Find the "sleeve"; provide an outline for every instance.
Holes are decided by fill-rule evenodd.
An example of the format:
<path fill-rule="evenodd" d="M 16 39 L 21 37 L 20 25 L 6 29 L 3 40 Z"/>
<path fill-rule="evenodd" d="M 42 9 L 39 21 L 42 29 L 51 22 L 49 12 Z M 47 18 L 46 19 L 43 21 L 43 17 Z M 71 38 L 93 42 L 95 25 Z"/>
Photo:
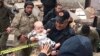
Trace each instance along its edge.
<path fill-rule="evenodd" d="M 77 35 L 81 34 L 81 27 L 76 30 L 76 34 L 79 34 Z"/>
<path fill-rule="evenodd" d="M 70 36 L 75 36 L 76 32 L 75 34 L 74 28 L 73 30 L 72 28 L 68 30 L 70 30 L 69 33 L 70 31 Z"/>
<path fill-rule="evenodd" d="M 11 22 L 12 22 L 13 19 L 15 15 L 14 16 L 14 12 L 13 14 L 9 8 L 8 10 L 8 14 L 10 18 Z"/>
<path fill-rule="evenodd" d="M 19 28 L 21 17 L 20 15 L 16 14 L 16 15 L 12 22 L 10 27 L 13 28 L 12 34 L 13 33 L 16 35 L 14 36 L 18 36 L 17 37 L 21 35 L 21 33 L 19 29 Z"/>
<path fill-rule="evenodd" d="M 47 13 L 47 14 L 43 19 L 43 24 L 45 24 L 51 19 L 50 15 L 51 17 L 51 11 Z"/>
<path fill-rule="evenodd" d="M 41 53 L 37 56 L 47 56 L 45 53 Z"/>
<path fill-rule="evenodd" d="M 30 38 L 35 35 L 36 35 L 36 32 L 32 31 L 29 33 L 28 33 L 27 37 Z"/>
<path fill-rule="evenodd" d="M 30 32 L 29 34 L 28 32 L 27 38 L 29 39 L 32 34 L 32 32 Z"/>
<path fill-rule="evenodd" d="M 99 40 L 100 39 L 99 36 L 98 32 L 96 30 L 96 28 L 93 34 L 95 34 L 96 40 Z"/>
<path fill-rule="evenodd" d="M 93 30 L 91 27 L 91 30 L 90 35 L 94 38 L 93 45 L 94 51 L 97 51 L 97 47 L 98 41 L 100 41 L 99 35 L 97 31 L 95 31 L 97 30 L 93 28 Z"/>
<path fill-rule="evenodd" d="M 94 18 L 92 26 L 94 27 L 98 27 L 97 26 L 98 17 L 96 15 L 95 18 Z"/>
<path fill-rule="evenodd" d="M 41 20 L 36 16 L 34 16 L 34 20 L 35 18 L 34 22 Z"/>
<path fill-rule="evenodd" d="M 56 19 L 54 18 L 53 18 L 50 20 L 44 25 L 45 29 L 52 29 L 54 27 Z"/>

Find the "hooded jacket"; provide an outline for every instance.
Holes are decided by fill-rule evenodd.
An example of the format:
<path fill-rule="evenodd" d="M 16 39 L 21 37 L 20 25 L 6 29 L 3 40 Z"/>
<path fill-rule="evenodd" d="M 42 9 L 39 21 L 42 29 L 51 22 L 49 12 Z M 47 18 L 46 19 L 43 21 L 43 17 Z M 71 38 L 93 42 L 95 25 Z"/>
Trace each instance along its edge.
<path fill-rule="evenodd" d="M 93 56 L 92 49 L 92 47 L 90 39 L 87 37 L 79 35 L 75 35 L 77 36 L 74 36 L 70 38 L 64 42 L 60 49 L 59 55 L 57 56 Z"/>

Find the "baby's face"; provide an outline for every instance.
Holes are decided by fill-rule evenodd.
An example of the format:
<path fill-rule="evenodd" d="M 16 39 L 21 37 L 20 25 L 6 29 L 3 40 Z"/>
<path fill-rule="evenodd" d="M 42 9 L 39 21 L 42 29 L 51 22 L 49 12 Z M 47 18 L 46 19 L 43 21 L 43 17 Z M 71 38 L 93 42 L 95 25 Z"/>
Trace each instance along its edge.
<path fill-rule="evenodd" d="M 38 33 L 43 33 L 44 31 L 44 27 L 42 22 L 40 21 L 38 21 L 34 23 L 34 30 Z"/>
<path fill-rule="evenodd" d="M 37 26 L 36 25 L 35 30 L 37 33 L 42 33 L 44 31 L 44 27 L 42 26 Z"/>

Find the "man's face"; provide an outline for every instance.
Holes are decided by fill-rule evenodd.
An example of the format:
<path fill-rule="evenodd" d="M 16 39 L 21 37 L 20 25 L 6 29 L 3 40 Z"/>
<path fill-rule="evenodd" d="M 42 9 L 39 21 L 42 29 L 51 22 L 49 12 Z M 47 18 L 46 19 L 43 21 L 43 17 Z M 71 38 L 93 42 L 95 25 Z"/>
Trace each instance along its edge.
<path fill-rule="evenodd" d="M 33 9 L 33 6 L 31 5 L 27 5 L 25 9 L 26 13 L 31 14 Z"/>
<path fill-rule="evenodd" d="M 55 8 L 56 12 L 58 12 L 62 11 L 62 7 L 63 6 L 59 5 Z"/>
<path fill-rule="evenodd" d="M 55 25 L 57 30 L 62 30 L 66 28 L 68 24 L 68 20 L 67 19 L 62 23 L 61 23 L 58 21 L 56 21 Z"/>

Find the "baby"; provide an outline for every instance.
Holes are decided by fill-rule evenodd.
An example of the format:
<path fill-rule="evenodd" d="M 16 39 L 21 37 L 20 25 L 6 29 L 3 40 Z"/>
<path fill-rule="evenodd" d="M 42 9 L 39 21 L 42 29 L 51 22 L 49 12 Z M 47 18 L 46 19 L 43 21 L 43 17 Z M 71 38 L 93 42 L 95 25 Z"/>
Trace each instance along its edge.
<path fill-rule="evenodd" d="M 48 31 L 50 30 L 45 30 L 42 22 L 40 21 L 36 21 L 34 24 L 34 29 L 28 34 L 28 38 L 32 41 L 33 41 L 37 40 L 40 46 L 47 43 L 51 46 L 54 46 L 55 44 L 55 42 L 48 38 L 47 37 L 47 31 Z"/>

